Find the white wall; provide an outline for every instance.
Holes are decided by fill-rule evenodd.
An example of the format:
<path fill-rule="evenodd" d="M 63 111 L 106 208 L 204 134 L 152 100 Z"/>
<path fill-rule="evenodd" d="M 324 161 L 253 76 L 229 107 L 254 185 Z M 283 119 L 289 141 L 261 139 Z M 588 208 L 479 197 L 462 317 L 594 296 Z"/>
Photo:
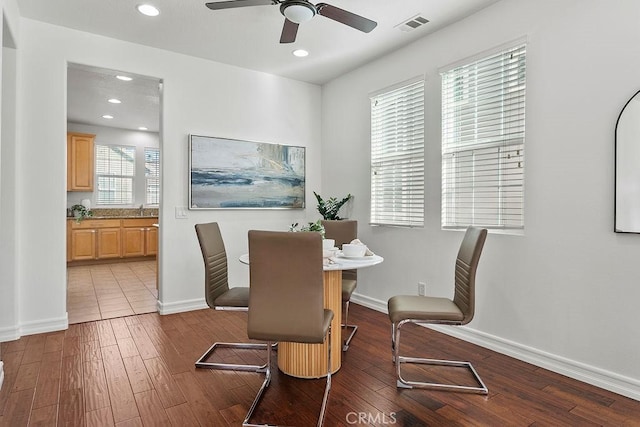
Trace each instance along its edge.
<path fill-rule="evenodd" d="M 16 52 L 18 24 L 19 20 L 16 0 L 0 0 L 0 36 L 1 40 L 0 61 L 0 170 L 0 335 L 13 339 L 18 336 L 16 325 L 18 317 L 16 304 L 17 298 L 17 242 L 15 229 L 18 222 L 16 206 L 14 202 L 17 196 L 15 189 L 17 178 L 15 164 L 17 153 L 16 128 L 16 101 L 17 57 Z M 2 389 L 4 378 L 2 356 L 0 353 L 0 389 Z"/>
<path fill-rule="evenodd" d="M 146 187 L 144 153 L 145 148 L 160 148 L 159 133 L 123 129 L 111 127 L 74 123 L 68 122 L 66 131 L 92 134 L 96 135 L 94 143 L 101 145 L 117 145 L 132 146 L 136 148 L 135 156 L 136 160 L 135 169 L 134 190 L 133 195 L 134 199 L 132 204 L 127 206 L 119 205 L 97 205 L 97 188 L 92 192 L 67 192 L 67 209 L 75 204 L 80 204 L 83 199 L 90 199 L 92 208 L 108 208 L 113 207 L 120 208 L 124 207 L 129 208 L 138 208 L 141 204 L 146 205 Z"/>
<path fill-rule="evenodd" d="M 254 228 L 286 230 L 290 223 L 307 215 L 303 210 L 189 211 L 189 219 L 175 220 L 175 207 L 187 205 L 188 133 L 307 146 L 307 205 L 314 209 L 312 190 L 320 186 L 320 126 L 317 119 L 321 108 L 320 87 L 81 32 L 23 19 L 21 25 L 20 81 L 18 91 L 20 102 L 20 137 L 19 194 L 36 196 L 23 197 L 18 207 L 24 224 L 19 230 L 20 238 L 20 327 L 23 334 L 66 327 L 65 290 L 65 252 L 66 154 L 62 148 L 66 135 L 66 71 L 68 62 L 126 71 L 163 79 L 161 140 L 160 283 L 161 313 L 204 307 L 204 268 L 194 229 L 194 223 L 213 221 L 220 222 L 230 260 L 230 280 L 232 285 L 247 284 L 248 268 L 233 260 L 247 250 L 247 229 Z"/>
<path fill-rule="evenodd" d="M 15 0 L 0 0 L 0 8 L 2 15 L 0 33 L 2 38 L 0 58 L 1 65 L 0 70 L 1 89 L 0 142 L 0 336 L 5 336 L 11 339 L 17 338 L 18 334 L 16 326 L 18 317 L 17 296 L 17 283 L 18 279 L 17 262 L 17 225 L 19 221 L 16 204 L 17 169 L 15 165 L 17 158 L 16 121 L 17 117 L 16 106 L 17 56 L 15 48 L 18 41 L 19 19 Z M 3 374 L 2 365 L 0 361 L 0 378 Z"/>
<path fill-rule="evenodd" d="M 323 87 L 322 120 L 323 195 L 355 194 L 352 218 L 359 220 L 360 238 L 386 259 L 382 265 L 359 272 L 357 300 L 384 311 L 387 299 L 394 294 L 417 294 L 417 281 L 426 280 L 429 295 L 452 296 L 454 258 L 463 233 L 440 230 L 440 87 L 439 68 L 521 37 L 528 36 L 527 56 L 525 236 L 489 234 L 477 276 L 477 306 L 475 320 L 460 334 L 473 341 L 633 397 L 640 400 L 640 341 L 637 335 L 637 305 L 640 300 L 640 236 L 613 234 L 614 180 L 614 127 L 621 108 L 640 87 L 640 4 L 637 0 L 508 0 L 500 3 L 333 81 Z M 424 229 L 369 227 L 369 93 L 421 74 L 426 74 L 426 126 L 425 147 L 426 223 Z"/>

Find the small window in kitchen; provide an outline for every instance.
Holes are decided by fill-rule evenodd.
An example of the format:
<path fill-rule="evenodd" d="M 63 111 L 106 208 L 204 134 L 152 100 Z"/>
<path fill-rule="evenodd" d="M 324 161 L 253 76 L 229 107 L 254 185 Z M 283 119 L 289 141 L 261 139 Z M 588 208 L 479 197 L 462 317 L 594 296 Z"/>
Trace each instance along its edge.
<path fill-rule="evenodd" d="M 145 167 L 146 201 L 146 205 L 159 205 L 159 165 L 160 153 L 159 149 L 153 148 L 144 148 L 145 160 Z"/>
<path fill-rule="evenodd" d="M 135 170 L 135 147 L 129 146 L 105 145 L 96 145 L 96 159 L 97 203 L 99 205 L 129 205 L 133 203 L 133 194 Z"/>

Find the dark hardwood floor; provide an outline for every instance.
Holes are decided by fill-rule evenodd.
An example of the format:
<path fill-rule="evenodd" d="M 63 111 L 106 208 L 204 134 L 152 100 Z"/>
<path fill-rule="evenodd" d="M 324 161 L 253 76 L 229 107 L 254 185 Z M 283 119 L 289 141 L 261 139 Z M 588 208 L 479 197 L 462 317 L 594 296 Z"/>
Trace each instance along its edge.
<path fill-rule="evenodd" d="M 0 426 L 100 426 L 104 425 L 131 426 L 239 426 L 263 379 L 263 374 L 194 369 L 194 361 L 215 341 L 246 341 L 246 313 L 201 310 L 164 316 L 154 313 L 72 325 L 66 331 L 28 336 L 12 342 L 2 343 L 2 354 L 5 364 L 5 381 L 0 394 Z M 407 349 L 433 357 L 471 361 L 489 388 L 489 396 L 420 390 L 400 390 L 395 387 L 394 370 L 390 355 L 390 325 L 385 314 L 352 304 L 350 319 L 360 327 L 343 359 L 342 369 L 333 376 L 325 426 L 369 425 L 382 426 L 476 426 L 591 425 L 640 426 L 640 402 L 600 389 L 430 330 L 409 326 L 402 336 Z M 277 371 L 253 421 L 313 427 L 320 407 L 325 380 L 293 380 Z M 252 361 L 264 357 L 261 353 L 228 351 L 221 359 Z M 416 375 L 467 381 L 441 370 L 421 370 Z"/>

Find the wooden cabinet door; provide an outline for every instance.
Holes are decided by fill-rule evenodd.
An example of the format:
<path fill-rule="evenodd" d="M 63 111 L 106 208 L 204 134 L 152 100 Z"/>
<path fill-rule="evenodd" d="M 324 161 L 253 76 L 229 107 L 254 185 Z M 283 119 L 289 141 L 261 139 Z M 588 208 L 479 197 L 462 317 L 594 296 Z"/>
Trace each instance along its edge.
<path fill-rule="evenodd" d="M 123 228 L 123 257 L 128 257 L 145 256 L 145 228 L 141 227 L 135 227 L 130 228 Z"/>
<path fill-rule="evenodd" d="M 71 252 L 70 254 L 71 260 L 88 260 L 96 258 L 96 230 L 88 229 L 71 230 Z"/>
<path fill-rule="evenodd" d="M 155 227 L 150 227 L 146 229 L 146 255 L 157 255 L 158 237 L 158 229 Z"/>
<path fill-rule="evenodd" d="M 94 185 L 94 135 L 87 134 L 69 133 L 67 136 L 67 191 L 93 191 Z"/>
<path fill-rule="evenodd" d="M 97 230 L 98 239 L 97 250 L 98 251 L 97 256 L 98 259 L 113 258 L 119 258 L 121 253 L 120 228 L 105 228 Z"/>

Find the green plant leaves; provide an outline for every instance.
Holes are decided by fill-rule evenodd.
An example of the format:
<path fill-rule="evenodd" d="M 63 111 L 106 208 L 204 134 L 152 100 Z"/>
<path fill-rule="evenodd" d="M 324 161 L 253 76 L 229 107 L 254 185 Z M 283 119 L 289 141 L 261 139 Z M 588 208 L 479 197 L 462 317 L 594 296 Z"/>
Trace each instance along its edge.
<path fill-rule="evenodd" d="M 315 192 L 312 192 L 318 201 L 317 210 L 325 220 L 339 220 L 341 219 L 338 215 L 339 210 L 345 203 L 351 199 L 351 193 L 339 201 L 334 197 L 330 197 L 329 199 L 325 200 L 319 195 Z"/>

